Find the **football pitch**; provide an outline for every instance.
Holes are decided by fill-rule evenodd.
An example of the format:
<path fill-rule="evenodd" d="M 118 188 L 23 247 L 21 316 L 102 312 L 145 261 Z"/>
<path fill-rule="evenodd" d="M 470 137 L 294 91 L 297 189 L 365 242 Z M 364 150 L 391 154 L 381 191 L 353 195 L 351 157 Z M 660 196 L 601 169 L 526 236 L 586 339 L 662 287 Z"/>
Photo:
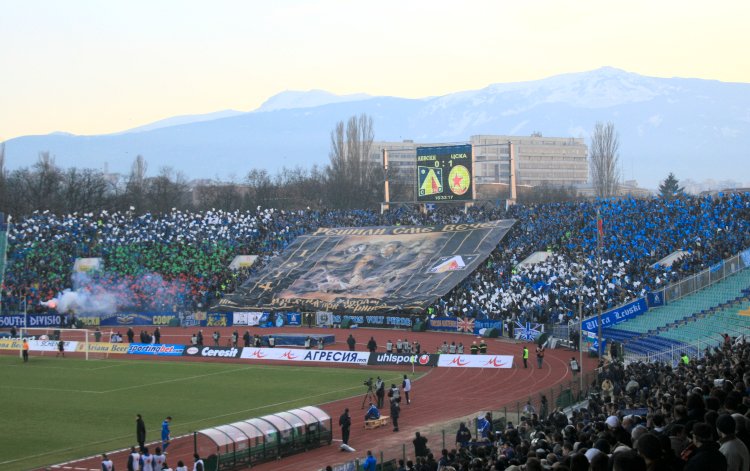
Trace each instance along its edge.
<path fill-rule="evenodd" d="M 388 382 L 398 382 L 399 372 L 366 369 L 362 367 L 330 368 L 195 362 L 191 361 L 93 360 L 33 356 L 26 365 L 16 356 L 0 355 L 2 413 L 0 417 L 0 470 L 23 470 L 62 462 L 135 445 L 135 414 L 141 413 L 147 426 L 147 441 L 159 440 L 161 423 L 166 416 L 172 416 L 171 435 L 177 437 L 200 429 L 309 405 L 315 405 L 363 393 L 363 380 L 379 375 Z"/>

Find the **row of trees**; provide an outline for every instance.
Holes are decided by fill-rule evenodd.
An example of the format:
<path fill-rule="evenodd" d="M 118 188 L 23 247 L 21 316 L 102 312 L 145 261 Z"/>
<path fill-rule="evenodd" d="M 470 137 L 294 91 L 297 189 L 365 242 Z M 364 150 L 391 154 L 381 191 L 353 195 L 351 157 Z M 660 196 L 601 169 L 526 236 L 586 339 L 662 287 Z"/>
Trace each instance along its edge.
<path fill-rule="evenodd" d="M 156 176 L 149 176 L 147 162 L 143 156 L 137 156 L 127 176 L 107 174 L 95 169 L 59 168 L 50 152 L 41 152 L 33 165 L 8 172 L 5 167 L 4 148 L 0 143 L 0 212 L 21 216 L 37 210 L 48 210 L 58 213 L 88 212 L 102 210 L 128 210 L 132 207 L 139 213 L 152 212 L 159 213 L 168 211 L 172 208 L 200 210 L 214 208 L 233 210 L 253 209 L 258 206 L 281 208 L 375 208 L 382 199 L 383 174 L 381 167 L 369 159 L 374 135 L 372 119 L 363 114 L 338 123 L 331 134 L 330 164 L 325 167 L 283 169 L 274 175 L 263 169 L 253 169 L 239 182 L 194 182 L 190 185 L 182 173 L 169 168 L 160 168 Z"/>
<path fill-rule="evenodd" d="M 102 210 L 128 210 L 133 207 L 136 212 L 166 212 L 172 208 L 200 210 L 214 208 L 233 210 L 253 209 L 258 206 L 285 209 L 305 208 L 375 208 L 382 200 L 384 173 L 379 161 L 371 157 L 374 132 L 372 117 L 361 115 L 337 123 L 330 135 L 331 145 L 328 166 L 322 167 L 283 169 L 274 175 L 263 169 L 252 169 L 241 181 L 189 183 L 183 174 L 170 168 L 160 168 L 156 176 L 149 176 L 147 162 L 141 155 L 137 156 L 127 176 L 107 174 L 95 169 L 59 168 L 48 151 L 40 153 L 37 162 L 28 167 L 8 172 L 4 165 L 4 147 L 0 143 L 0 212 L 21 216 L 39 210 L 49 210 L 58 213 L 88 212 Z M 619 139 L 612 123 L 597 123 L 591 138 L 589 163 L 595 194 L 600 197 L 616 196 L 619 179 Z M 519 197 L 524 202 L 566 201 L 577 197 L 574 189 L 541 186 Z M 671 173 L 660 188 L 661 197 L 668 198 L 680 196 L 684 191 Z"/>

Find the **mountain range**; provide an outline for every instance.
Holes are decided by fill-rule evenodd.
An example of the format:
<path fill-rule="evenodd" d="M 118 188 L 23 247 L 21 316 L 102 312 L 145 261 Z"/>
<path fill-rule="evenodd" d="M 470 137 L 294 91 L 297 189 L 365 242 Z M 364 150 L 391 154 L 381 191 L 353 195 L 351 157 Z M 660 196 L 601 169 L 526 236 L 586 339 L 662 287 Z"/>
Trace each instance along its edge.
<path fill-rule="evenodd" d="M 373 117 L 375 136 L 377 141 L 462 142 L 477 134 L 528 135 L 537 132 L 547 136 L 587 138 L 597 121 L 612 121 L 619 134 L 622 177 L 637 180 L 640 185 L 652 189 L 672 171 L 678 179 L 706 180 L 729 180 L 750 186 L 748 168 L 750 140 L 750 84 L 686 78 L 655 78 L 606 67 L 591 71 L 565 74 L 534 81 L 494 84 L 478 90 L 462 91 L 442 96 L 412 99 L 361 94 L 340 96 L 321 90 L 284 92 L 274 96 L 253 112 L 231 110 L 170 118 L 113 134 L 86 136 L 61 133 L 13 138 L 6 142 L 6 164 L 10 170 L 33 163 L 40 151 L 50 151 L 59 166 L 102 168 L 106 164 L 111 172 L 127 173 L 136 155 L 143 154 L 152 170 L 167 166 L 183 172 L 189 178 L 242 178 L 251 168 L 265 168 L 272 172 L 284 167 L 322 165 L 327 163 L 331 131 L 337 122 L 363 112 Z"/>

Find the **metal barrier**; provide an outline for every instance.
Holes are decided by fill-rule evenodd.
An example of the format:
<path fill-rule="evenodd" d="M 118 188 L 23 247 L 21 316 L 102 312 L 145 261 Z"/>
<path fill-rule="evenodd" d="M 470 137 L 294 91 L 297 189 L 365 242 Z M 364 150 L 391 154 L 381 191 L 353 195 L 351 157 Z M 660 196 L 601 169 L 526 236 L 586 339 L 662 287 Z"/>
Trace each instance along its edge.
<path fill-rule="evenodd" d="M 674 301 L 697 291 L 721 280 L 747 267 L 740 254 L 738 254 L 683 280 L 670 284 L 665 290 L 665 301 L 668 302 Z"/>

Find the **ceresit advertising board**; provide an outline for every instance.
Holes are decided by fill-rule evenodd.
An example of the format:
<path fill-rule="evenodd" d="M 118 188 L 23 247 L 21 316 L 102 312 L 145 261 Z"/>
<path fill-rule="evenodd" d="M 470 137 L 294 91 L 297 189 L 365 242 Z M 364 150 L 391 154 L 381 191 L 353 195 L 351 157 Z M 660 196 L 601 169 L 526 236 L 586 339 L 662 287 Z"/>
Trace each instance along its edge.
<path fill-rule="evenodd" d="M 446 354 L 439 354 L 438 367 L 476 368 L 487 368 L 496 369 L 511 368 L 513 364 L 513 355 L 468 355 Z"/>
<path fill-rule="evenodd" d="M 313 350 L 281 348 L 243 348 L 240 357 L 247 360 L 263 360 L 286 361 L 311 362 L 347 364 L 359 364 L 366 365 L 370 356 L 369 352 L 344 351 L 330 350 Z"/>

